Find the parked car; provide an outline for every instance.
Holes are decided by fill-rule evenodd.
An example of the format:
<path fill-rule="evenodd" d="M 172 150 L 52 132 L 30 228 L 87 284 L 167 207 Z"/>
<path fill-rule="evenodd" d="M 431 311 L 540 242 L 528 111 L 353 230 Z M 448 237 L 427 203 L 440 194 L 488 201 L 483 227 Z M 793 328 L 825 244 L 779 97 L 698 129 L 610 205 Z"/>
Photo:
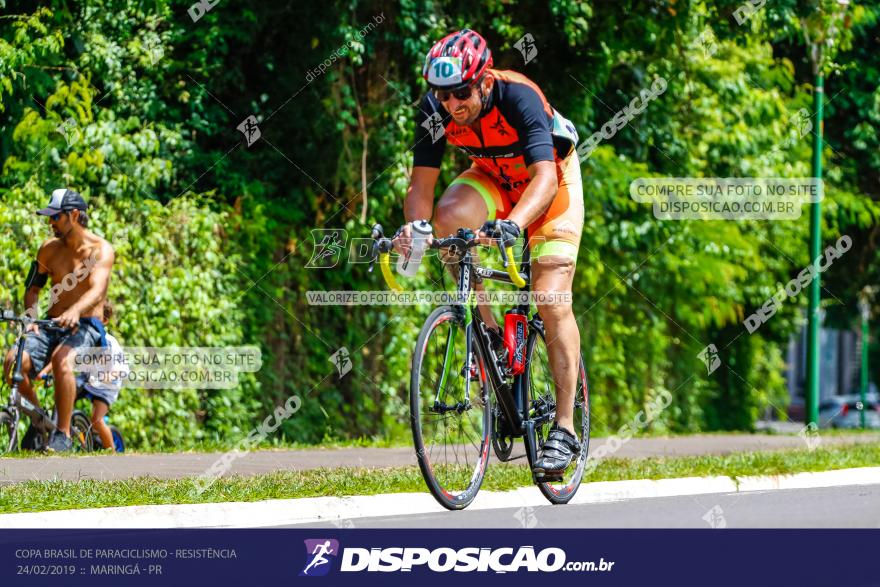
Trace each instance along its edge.
<path fill-rule="evenodd" d="M 861 418 L 862 402 L 859 394 L 849 394 L 847 395 L 835 396 L 821 403 L 819 407 L 819 419 L 820 427 L 847 428 L 861 428 Z M 865 422 L 867 428 L 880 428 L 880 398 L 877 393 L 873 392 L 866 395 L 865 408 Z"/>

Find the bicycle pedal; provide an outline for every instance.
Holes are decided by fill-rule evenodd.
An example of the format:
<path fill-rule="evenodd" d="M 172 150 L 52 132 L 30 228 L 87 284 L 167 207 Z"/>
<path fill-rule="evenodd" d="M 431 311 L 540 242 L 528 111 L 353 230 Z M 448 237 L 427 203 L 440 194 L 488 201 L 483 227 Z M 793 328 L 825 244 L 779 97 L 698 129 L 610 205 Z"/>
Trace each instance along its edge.
<path fill-rule="evenodd" d="M 532 468 L 533 478 L 536 483 L 555 482 L 563 481 L 565 471 L 548 471 L 542 468 Z"/>

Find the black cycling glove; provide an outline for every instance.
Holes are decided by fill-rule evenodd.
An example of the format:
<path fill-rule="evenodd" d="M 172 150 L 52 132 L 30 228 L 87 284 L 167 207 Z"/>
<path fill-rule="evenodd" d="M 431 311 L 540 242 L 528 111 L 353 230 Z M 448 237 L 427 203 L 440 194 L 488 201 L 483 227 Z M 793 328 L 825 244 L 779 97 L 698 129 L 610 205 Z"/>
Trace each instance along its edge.
<path fill-rule="evenodd" d="M 491 233 L 493 238 L 499 239 L 504 247 L 506 248 L 514 245 L 521 233 L 521 229 L 515 222 L 508 220 L 499 220 L 495 222 L 494 229 Z"/>

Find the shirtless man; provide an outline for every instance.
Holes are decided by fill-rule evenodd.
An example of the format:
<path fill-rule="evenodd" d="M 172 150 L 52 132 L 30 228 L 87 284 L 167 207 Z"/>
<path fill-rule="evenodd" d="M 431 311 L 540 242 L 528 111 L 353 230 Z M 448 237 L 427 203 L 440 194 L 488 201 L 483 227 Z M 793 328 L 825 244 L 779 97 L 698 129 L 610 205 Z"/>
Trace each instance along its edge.
<path fill-rule="evenodd" d="M 49 451 L 66 451 L 71 449 L 70 422 L 77 388 L 70 354 L 77 348 L 106 346 L 105 332 L 102 322 L 105 300 L 115 253 L 107 241 L 88 230 L 87 202 L 77 192 L 62 188 L 53 191 L 48 206 L 36 213 L 47 217 L 55 236 L 42 243 L 25 283 L 25 304 L 29 315 L 36 319 L 40 291 L 50 278 L 52 283 L 48 314 L 60 326 L 71 329 L 66 333 L 45 332 L 30 324 L 22 361 L 22 374 L 24 378 L 19 388 L 22 394 L 36 406 L 38 402 L 31 380 L 51 361 L 55 382 L 55 404 L 58 416 L 57 430 L 53 432 L 48 445 Z M 7 354 L 3 371 L 7 373 L 14 359 L 14 349 Z"/>

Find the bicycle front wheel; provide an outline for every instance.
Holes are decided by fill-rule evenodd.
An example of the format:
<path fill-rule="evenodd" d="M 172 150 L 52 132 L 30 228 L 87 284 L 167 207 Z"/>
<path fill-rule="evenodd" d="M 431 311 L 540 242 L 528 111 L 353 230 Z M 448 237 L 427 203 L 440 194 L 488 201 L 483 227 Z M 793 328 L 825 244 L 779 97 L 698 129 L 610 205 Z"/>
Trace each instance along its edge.
<path fill-rule="evenodd" d="M 535 444 L 540 452 L 556 415 L 556 391 L 550 365 L 544 333 L 542 329 L 532 329 L 527 348 L 527 367 L 525 383 L 528 391 L 529 418 L 535 421 Z M 555 481 L 539 482 L 538 486 L 545 497 L 554 504 L 565 504 L 573 498 L 578 489 L 584 474 L 589 446 L 590 426 L 590 410 L 588 382 L 582 357 L 579 357 L 579 365 L 574 402 L 574 421 L 575 433 L 580 443 L 580 452 L 565 471 L 561 480 Z"/>
<path fill-rule="evenodd" d="M 27 450 L 37 452 L 41 452 L 45 450 L 48 442 L 48 435 L 42 431 L 37 429 L 31 421 L 22 437 L 21 444 L 21 450 Z"/>
<path fill-rule="evenodd" d="M 0 413 L 0 453 L 13 452 L 17 449 L 17 432 L 12 414 L 3 409 Z"/>
<path fill-rule="evenodd" d="M 440 504 L 451 510 L 463 509 L 474 500 L 485 474 L 490 447 L 491 412 L 489 389 L 483 361 L 474 345 L 471 357 L 466 357 L 466 330 L 463 320 L 452 306 L 443 306 L 433 311 L 426 321 L 418 338 L 413 359 L 410 392 L 411 426 L 420 469 L 430 491 Z"/>

